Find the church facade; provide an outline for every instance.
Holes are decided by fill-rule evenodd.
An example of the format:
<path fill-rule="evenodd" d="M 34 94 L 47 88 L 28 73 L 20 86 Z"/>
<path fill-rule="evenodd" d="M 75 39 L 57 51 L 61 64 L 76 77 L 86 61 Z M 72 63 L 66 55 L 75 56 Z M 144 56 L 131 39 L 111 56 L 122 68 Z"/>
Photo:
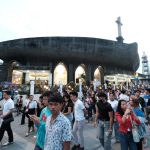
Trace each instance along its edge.
<path fill-rule="evenodd" d="M 120 40 L 116 41 L 107 40 L 103 39 L 82 37 L 38 37 L 34 38 L 28 38 L 12 40 L 8 41 L 0 42 L 0 58 L 5 62 L 0 67 L 0 82 L 5 81 L 11 82 L 14 84 L 24 84 L 34 79 L 36 82 L 40 82 L 40 84 L 45 84 L 52 85 L 61 83 L 65 85 L 66 84 L 72 81 L 77 83 L 84 79 L 91 81 L 98 81 L 104 84 L 104 76 L 118 73 L 121 74 L 132 74 L 138 69 L 139 65 L 139 57 L 137 47 L 137 43 L 132 43 L 130 44 L 124 43 Z"/>

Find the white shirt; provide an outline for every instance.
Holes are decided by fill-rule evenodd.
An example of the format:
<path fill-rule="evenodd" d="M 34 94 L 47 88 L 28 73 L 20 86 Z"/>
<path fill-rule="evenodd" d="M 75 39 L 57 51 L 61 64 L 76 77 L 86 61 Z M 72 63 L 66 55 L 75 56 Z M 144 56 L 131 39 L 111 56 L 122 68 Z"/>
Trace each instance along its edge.
<path fill-rule="evenodd" d="M 28 103 L 30 102 L 29 107 L 29 109 L 37 108 L 37 102 L 34 100 L 30 101 L 32 102 L 29 101 Z M 28 105 L 28 104 L 27 104 L 27 105 Z"/>
<path fill-rule="evenodd" d="M 29 102 L 29 99 L 23 99 L 23 108 L 25 105 L 26 107 Z"/>
<path fill-rule="evenodd" d="M 3 115 L 7 114 L 11 109 L 14 109 L 14 103 L 12 99 L 10 97 L 7 101 L 5 100 L 3 107 Z"/>
<path fill-rule="evenodd" d="M 120 94 L 119 96 L 119 100 L 122 100 L 129 101 L 129 96 L 128 96 L 124 94 Z"/>
<path fill-rule="evenodd" d="M 116 100 L 110 101 L 112 100 L 108 100 L 108 103 L 110 103 L 114 111 L 115 112 L 116 112 L 118 105 L 118 101 Z"/>
<path fill-rule="evenodd" d="M 76 121 L 80 121 L 85 119 L 84 112 L 83 108 L 84 110 L 85 108 L 85 107 L 82 101 L 78 99 L 74 104 L 74 111 L 75 119 Z"/>

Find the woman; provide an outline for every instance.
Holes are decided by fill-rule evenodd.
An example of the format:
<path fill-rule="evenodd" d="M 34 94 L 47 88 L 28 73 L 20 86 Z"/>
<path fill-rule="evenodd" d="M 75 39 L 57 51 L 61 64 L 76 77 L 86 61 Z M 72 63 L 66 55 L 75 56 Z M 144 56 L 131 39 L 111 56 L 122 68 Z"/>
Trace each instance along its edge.
<path fill-rule="evenodd" d="M 28 105 L 27 103 L 26 112 L 25 110 L 26 115 L 28 118 L 28 131 L 25 136 L 27 136 L 25 137 L 29 136 L 30 133 L 34 131 L 34 123 L 31 118 L 32 115 L 37 115 L 37 103 L 34 99 L 33 101 L 33 95 L 30 95 Z"/>
<path fill-rule="evenodd" d="M 70 98 L 70 95 L 69 94 L 65 94 L 64 97 L 65 102 L 63 107 L 62 112 L 69 120 L 72 126 L 73 115 L 72 111 L 73 113 L 73 103 Z"/>
<path fill-rule="evenodd" d="M 132 129 L 132 125 L 131 121 L 133 121 L 137 123 L 139 125 L 141 123 L 137 116 L 135 114 L 132 110 L 132 109 L 127 107 L 127 102 L 124 100 L 120 100 L 118 104 L 117 110 L 115 114 L 117 120 L 119 124 L 119 130 L 120 138 L 121 150 L 128 150 L 129 147 L 129 150 L 137 150 L 137 148 L 136 144 L 133 140 Z"/>
<path fill-rule="evenodd" d="M 144 136 L 146 132 L 145 126 L 144 121 L 145 123 L 145 117 L 144 113 L 140 107 L 139 102 L 139 101 L 135 96 L 132 100 L 133 106 L 134 107 L 133 110 L 136 115 L 137 115 L 141 122 L 141 124 L 142 125 L 138 126 L 138 132 L 140 136 L 140 142 L 136 143 L 137 145 L 137 150 L 143 150 L 143 146 Z"/>
<path fill-rule="evenodd" d="M 135 99 L 135 96 L 133 95 L 132 94 L 129 98 L 129 102 L 127 102 L 127 107 L 131 109 L 133 109 L 134 108 L 133 103 L 133 99 Z"/>
<path fill-rule="evenodd" d="M 93 104 L 93 100 L 90 94 L 89 94 L 86 99 L 84 103 L 86 109 L 88 113 L 86 114 L 88 115 L 86 119 L 88 120 L 88 123 L 91 119 L 92 121 L 92 110 Z"/>

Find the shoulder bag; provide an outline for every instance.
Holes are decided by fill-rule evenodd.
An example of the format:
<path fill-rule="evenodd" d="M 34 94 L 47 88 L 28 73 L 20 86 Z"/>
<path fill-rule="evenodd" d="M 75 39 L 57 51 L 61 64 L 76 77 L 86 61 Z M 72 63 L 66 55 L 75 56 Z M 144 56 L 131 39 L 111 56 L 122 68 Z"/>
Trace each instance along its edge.
<path fill-rule="evenodd" d="M 132 133 L 134 142 L 139 142 L 140 140 L 140 138 L 137 127 L 133 121 L 130 115 L 130 118 L 132 126 Z"/>

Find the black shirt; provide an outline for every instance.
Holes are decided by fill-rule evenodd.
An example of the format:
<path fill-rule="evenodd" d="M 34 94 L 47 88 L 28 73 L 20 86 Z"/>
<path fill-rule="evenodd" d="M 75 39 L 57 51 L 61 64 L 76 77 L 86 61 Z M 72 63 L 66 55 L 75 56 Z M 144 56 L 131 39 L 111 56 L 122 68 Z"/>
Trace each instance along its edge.
<path fill-rule="evenodd" d="M 100 101 L 96 103 L 98 104 L 97 105 L 99 112 L 99 119 L 103 121 L 109 121 L 109 119 L 110 121 L 109 112 L 113 112 L 113 108 L 112 108 L 111 104 L 110 104 L 107 102 L 104 103 Z"/>
<path fill-rule="evenodd" d="M 143 113 L 144 112 L 145 104 L 145 102 L 143 98 L 142 97 L 138 97 L 140 98 L 138 99 L 140 104 L 142 108 Z"/>
<path fill-rule="evenodd" d="M 67 113 L 68 111 L 68 107 L 71 107 L 71 113 L 73 110 L 73 105 L 72 101 L 68 101 L 66 106 L 66 104 L 65 103 L 63 108 L 62 111 L 63 113 Z"/>

